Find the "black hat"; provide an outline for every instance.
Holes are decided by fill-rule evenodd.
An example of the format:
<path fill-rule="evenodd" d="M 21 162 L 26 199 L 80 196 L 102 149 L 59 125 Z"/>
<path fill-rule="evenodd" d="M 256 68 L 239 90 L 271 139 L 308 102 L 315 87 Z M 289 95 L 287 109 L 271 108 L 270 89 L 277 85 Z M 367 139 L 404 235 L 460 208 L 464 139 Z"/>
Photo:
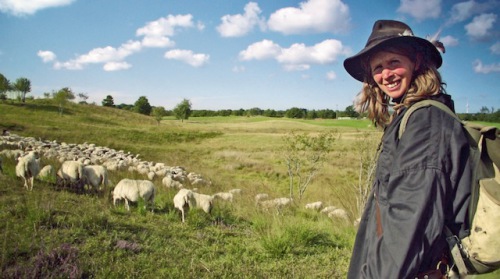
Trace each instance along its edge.
<path fill-rule="evenodd" d="M 375 48 L 392 45 L 396 43 L 405 43 L 414 46 L 432 61 L 435 63 L 436 68 L 439 68 L 442 64 L 442 57 L 435 45 L 428 40 L 414 36 L 413 32 L 409 26 L 402 22 L 391 20 L 378 20 L 375 23 L 364 49 L 355 55 L 344 60 L 344 67 L 349 74 L 356 79 L 363 82 L 365 76 L 361 61 L 366 58 L 366 55 Z"/>

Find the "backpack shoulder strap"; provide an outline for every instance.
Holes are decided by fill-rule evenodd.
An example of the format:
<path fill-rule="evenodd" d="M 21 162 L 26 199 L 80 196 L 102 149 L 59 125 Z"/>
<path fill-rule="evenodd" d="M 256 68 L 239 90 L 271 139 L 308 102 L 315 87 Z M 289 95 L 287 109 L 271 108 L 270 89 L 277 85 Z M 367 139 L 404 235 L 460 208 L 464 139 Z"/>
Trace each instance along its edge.
<path fill-rule="evenodd" d="M 413 112 L 421 108 L 425 107 L 434 106 L 449 114 L 449 115 L 453 117 L 460 122 L 462 122 L 458 117 L 449 107 L 442 103 L 438 101 L 427 99 L 418 102 L 410 106 L 407 110 L 403 116 L 402 120 L 399 127 L 398 137 L 400 140 L 406 128 L 406 126 L 410 116 L 414 113 Z"/>

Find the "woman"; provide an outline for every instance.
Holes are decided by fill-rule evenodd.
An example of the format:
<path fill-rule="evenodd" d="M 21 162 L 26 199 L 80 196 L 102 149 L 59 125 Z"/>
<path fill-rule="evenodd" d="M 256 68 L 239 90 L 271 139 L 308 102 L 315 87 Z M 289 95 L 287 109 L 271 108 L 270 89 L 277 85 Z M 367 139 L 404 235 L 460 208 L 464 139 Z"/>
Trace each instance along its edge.
<path fill-rule="evenodd" d="M 410 27 L 400 21 L 380 20 L 374 23 L 372 32 L 364 49 L 344 61 L 344 67 L 351 76 L 364 83 L 355 105 L 359 112 L 365 112 L 375 125 L 384 128 L 379 158 L 371 195 L 366 205 L 357 234 L 347 278 L 427 278 L 442 278 L 446 272 L 448 248 L 443 228 L 446 224 L 456 236 L 464 234 L 468 228 L 466 220 L 472 174 L 469 162 L 469 146 L 461 123 L 440 109 L 430 106 L 416 110 L 409 119 L 404 133 L 399 138 L 398 131 L 402 117 L 412 104 L 425 99 L 438 100 L 454 110 L 452 98 L 445 93 L 444 85 L 438 70 L 442 63 L 441 55 L 434 44 L 425 39 L 414 36 Z"/>

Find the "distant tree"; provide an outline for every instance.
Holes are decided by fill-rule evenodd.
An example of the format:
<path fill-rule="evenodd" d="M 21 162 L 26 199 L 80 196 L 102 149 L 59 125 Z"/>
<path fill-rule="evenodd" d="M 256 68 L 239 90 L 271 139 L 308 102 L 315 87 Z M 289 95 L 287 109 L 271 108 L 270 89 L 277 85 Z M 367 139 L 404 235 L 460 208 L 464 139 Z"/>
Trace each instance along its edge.
<path fill-rule="evenodd" d="M 145 115 L 150 115 L 152 108 L 148 100 L 145 96 L 142 96 L 135 102 L 134 107 L 134 111 Z"/>
<path fill-rule="evenodd" d="M 22 77 L 20 78 L 18 78 L 13 85 L 14 89 L 20 92 L 21 94 L 21 101 L 24 103 L 26 99 L 26 94 L 30 92 L 31 92 L 31 83 L 29 79 Z"/>
<path fill-rule="evenodd" d="M 11 88 L 10 82 L 4 75 L 0 74 L 0 93 L 5 93 L 5 92 L 10 90 Z"/>
<path fill-rule="evenodd" d="M 160 106 L 161 107 L 153 107 L 152 110 L 151 115 L 156 119 L 158 126 L 163 117 L 167 115 L 167 112 L 164 107 Z"/>
<path fill-rule="evenodd" d="M 351 105 L 351 106 L 346 107 L 345 112 L 345 116 L 349 117 L 356 118 L 359 116 L 359 113 L 355 111 L 354 106 Z"/>
<path fill-rule="evenodd" d="M 286 117 L 289 118 L 295 118 L 300 119 L 305 118 L 307 114 L 307 110 L 306 109 L 296 108 L 298 107 L 294 107 L 292 108 L 287 110 L 285 114 Z"/>
<path fill-rule="evenodd" d="M 109 107 L 114 107 L 114 100 L 112 96 L 111 95 L 107 95 L 105 99 L 103 99 L 102 104 L 102 106 Z"/>
<path fill-rule="evenodd" d="M 245 110 L 241 108 L 239 110 L 235 110 L 231 113 L 235 116 L 244 116 L 245 114 Z"/>
<path fill-rule="evenodd" d="M 490 111 L 488 107 L 484 106 L 480 109 L 480 113 L 486 114 L 490 113 Z"/>
<path fill-rule="evenodd" d="M 181 120 L 181 122 L 188 119 L 192 112 L 191 107 L 191 102 L 187 99 L 183 99 L 183 101 L 176 106 L 173 111 L 174 114 L 176 118 Z"/>
<path fill-rule="evenodd" d="M 63 114 L 64 106 L 71 100 L 75 99 L 75 96 L 71 89 L 67 87 L 63 88 L 57 92 L 53 93 L 53 99 L 59 107 L 59 113 L 62 117 Z"/>
<path fill-rule="evenodd" d="M 78 99 L 79 97 L 81 101 L 79 103 L 87 104 L 87 99 L 89 98 L 88 94 L 82 93 L 78 93 Z"/>
<path fill-rule="evenodd" d="M 51 96 L 52 95 L 48 92 L 44 92 L 46 93 L 43 93 L 44 98 L 49 99 Z"/>

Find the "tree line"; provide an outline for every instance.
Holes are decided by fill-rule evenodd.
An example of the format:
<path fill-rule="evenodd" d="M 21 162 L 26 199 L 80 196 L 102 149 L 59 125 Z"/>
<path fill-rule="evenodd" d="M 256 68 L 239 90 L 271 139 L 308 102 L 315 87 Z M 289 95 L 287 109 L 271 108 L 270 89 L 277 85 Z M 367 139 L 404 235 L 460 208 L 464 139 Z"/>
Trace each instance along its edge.
<path fill-rule="evenodd" d="M 191 102 L 187 99 L 183 99 L 173 110 L 167 110 L 163 107 L 159 106 L 152 106 L 149 102 L 146 96 L 140 96 L 134 104 L 120 104 L 116 105 L 112 96 L 108 94 L 101 102 L 101 106 L 127 110 L 151 116 L 159 123 L 164 116 L 174 116 L 181 121 L 186 120 L 190 117 L 240 116 L 261 116 L 281 118 L 306 119 L 335 119 L 343 117 L 354 118 L 361 118 L 365 116 L 357 113 L 352 105 L 347 107 L 343 111 L 327 109 L 315 110 L 308 110 L 304 108 L 293 107 L 286 110 L 262 109 L 256 107 L 248 109 L 241 108 L 236 110 L 227 109 L 217 110 L 193 110 Z M 18 100 L 24 103 L 27 98 L 35 98 L 25 96 L 31 92 L 31 81 L 25 77 L 21 77 L 12 82 L 0 73 L 0 100 L 7 100 L 7 92 L 14 92 Z M 80 104 L 87 104 L 88 95 L 85 93 L 75 93 L 68 86 L 61 89 L 43 94 L 45 98 L 54 100 L 58 106 L 61 114 L 64 112 L 64 106 L 68 101 L 72 101 L 78 97 Z M 490 108 L 483 106 L 478 113 L 457 113 L 462 120 L 469 121 L 500 122 L 500 109 Z"/>

